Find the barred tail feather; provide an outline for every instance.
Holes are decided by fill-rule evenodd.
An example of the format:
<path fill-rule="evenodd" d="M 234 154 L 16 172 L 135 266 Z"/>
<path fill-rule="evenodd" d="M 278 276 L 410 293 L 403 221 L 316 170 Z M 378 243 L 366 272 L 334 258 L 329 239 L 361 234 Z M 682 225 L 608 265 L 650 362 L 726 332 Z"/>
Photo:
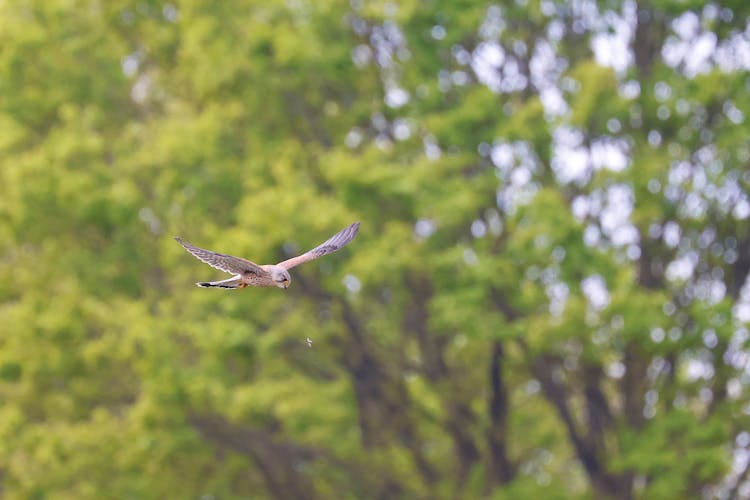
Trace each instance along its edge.
<path fill-rule="evenodd" d="M 241 288 L 241 276 L 236 276 L 225 280 L 209 282 L 200 282 L 196 283 L 197 286 L 202 287 L 208 288 L 215 287 L 219 288 L 230 289 Z"/>

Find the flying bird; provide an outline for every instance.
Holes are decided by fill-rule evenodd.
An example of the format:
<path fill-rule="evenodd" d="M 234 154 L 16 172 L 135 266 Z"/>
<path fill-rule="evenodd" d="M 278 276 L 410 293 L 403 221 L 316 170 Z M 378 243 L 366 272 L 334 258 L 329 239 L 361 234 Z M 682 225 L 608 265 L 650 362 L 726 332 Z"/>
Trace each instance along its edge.
<path fill-rule="evenodd" d="M 216 252 L 196 247 L 178 237 L 174 237 L 188 252 L 201 261 L 215 268 L 234 275 L 230 278 L 222 281 L 202 282 L 195 283 L 201 287 L 214 287 L 230 289 L 245 288 L 249 286 L 264 287 L 269 287 L 273 286 L 285 289 L 291 284 L 291 277 L 288 270 L 296 266 L 334 252 L 346 245 L 357 235 L 360 223 L 355 222 L 334 235 L 323 243 L 300 255 L 281 262 L 277 264 L 258 265 L 246 259 Z"/>

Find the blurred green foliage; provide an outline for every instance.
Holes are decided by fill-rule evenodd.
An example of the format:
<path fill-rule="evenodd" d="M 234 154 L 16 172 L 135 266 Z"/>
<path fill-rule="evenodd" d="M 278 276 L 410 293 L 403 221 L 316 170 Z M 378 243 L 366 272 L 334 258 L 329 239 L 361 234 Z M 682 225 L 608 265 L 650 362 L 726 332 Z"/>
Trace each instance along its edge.
<path fill-rule="evenodd" d="M 748 187 L 750 88 L 747 71 L 748 5 L 695 2 L 519 1 L 505 5 L 480 2 L 256 1 L 12 1 L 0 2 L 0 489 L 6 498 L 670 498 L 747 495 L 748 403 L 748 345 L 750 242 Z M 201 246 L 271 264 L 311 247 L 354 220 L 363 222 L 359 237 L 345 250 L 294 270 L 291 289 L 203 290 L 192 282 L 221 277 L 186 254 L 171 238 L 177 234 Z"/>

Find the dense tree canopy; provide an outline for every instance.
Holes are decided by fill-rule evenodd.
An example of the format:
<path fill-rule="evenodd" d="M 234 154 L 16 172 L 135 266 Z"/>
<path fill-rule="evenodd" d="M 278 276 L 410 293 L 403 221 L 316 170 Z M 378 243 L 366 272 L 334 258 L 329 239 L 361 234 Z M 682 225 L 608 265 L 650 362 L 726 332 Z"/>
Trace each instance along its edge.
<path fill-rule="evenodd" d="M 744 2 L 566 0 L 466 1 L 110 1 L 0 1 L 0 462 L 0 490 L 10 498 L 657 498 L 750 496 L 750 284 L 750 124 L 750 5 Z M 291 289 L 204 290 L 192 282 L 226 277 L 189 257 L 171 238 L 177 234 L 201 246 L 271 264 L 307 249 L 356 219 L 363 223 L 358 238 L 342 251 L 293 270 Z"/>

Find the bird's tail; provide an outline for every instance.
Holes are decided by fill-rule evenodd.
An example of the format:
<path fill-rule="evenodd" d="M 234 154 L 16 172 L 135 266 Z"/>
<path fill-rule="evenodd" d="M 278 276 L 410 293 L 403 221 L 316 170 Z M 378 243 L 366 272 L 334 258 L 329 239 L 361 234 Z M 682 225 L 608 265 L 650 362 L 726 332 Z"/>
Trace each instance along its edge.
<path fill-rule="evenodd" d="M 215 287 L 228 289 L 243 288 L 241 279 L 242 278 L 238 275 L 231 278 L 224 280 L 220 281 L 206 282 L 200 282 L 196 283 L 197 286 L 202 287 Z"/>

